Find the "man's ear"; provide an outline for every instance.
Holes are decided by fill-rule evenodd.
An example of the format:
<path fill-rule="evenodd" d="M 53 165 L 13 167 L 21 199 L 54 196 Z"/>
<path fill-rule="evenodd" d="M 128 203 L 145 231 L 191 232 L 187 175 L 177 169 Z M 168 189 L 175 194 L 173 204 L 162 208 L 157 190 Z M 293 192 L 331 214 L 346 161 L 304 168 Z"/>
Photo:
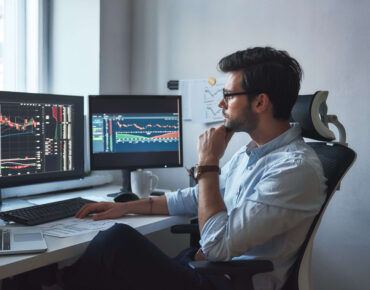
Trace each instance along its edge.
<path fill-rule="evenodd" d="M 262 93 L 258 95 L 257 95 L 253 101 L 253 105 L 256 112 L 258 113 L 262 113 L 269 109 L 271 105 L 271 103 L 269 97 L 266 93 Z"/>

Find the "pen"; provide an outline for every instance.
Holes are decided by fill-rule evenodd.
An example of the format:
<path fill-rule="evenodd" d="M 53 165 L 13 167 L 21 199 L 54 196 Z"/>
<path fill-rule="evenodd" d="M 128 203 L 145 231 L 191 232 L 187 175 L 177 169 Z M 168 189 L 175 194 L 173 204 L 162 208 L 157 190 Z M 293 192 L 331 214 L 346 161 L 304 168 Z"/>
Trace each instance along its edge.
<path fill-rule="evenodd" d="M 189 169 L 186 167 L 185 168 L 189 175 L 190 176 L 194 179 L 195 179 L 194 174 L 194 169 L 193 168 Z"/>

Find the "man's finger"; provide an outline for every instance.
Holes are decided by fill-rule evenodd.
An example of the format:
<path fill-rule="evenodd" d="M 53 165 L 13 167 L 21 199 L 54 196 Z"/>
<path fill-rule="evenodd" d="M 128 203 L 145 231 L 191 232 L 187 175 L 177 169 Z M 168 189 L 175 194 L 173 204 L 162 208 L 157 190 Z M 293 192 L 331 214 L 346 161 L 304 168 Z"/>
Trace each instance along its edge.
<path fill-rule="evenodd" d="M 226 127 L 224 126 L 226 125 L 219 125 L 221 126 L 217 127 L 217 131 L 221 131 L 224 132 L 225 135 L 228 131 Z"/>
<path fill-rule="evenodd" d="M 225 141 L 227 145 L 233 136 L 234 132 L 232 131 L 227 131 L 226 134 Z"/>
<path fill-rule="evenodd" d="M 100 220 L 106 219 L 108 218 L 112 218 L 112 216 L 109 216 L 109 215 L 111 211 L 112 210 L 108 210 L 101 213 L 98 213 L 94 215 L 93 216 L 93 220 L 97 221 Z"/>
<path fill-rule="evenodd" d="M 79 212 L 74 216 L 78 218 L 82 218 L 86 217 L 89 214 L 94 212 L 101 211 L 105 210 L 107 208 L 107 204 L 103 203 L 89 203 L 81 208 Z"/>
<path fill-rule="evenodd" d="M 83 218 L 84 217 L 84 213 L 87 211 L 91 204 L 90 203 L 85 205 L 75 214 L 75 217 L 79 218 Z"/>

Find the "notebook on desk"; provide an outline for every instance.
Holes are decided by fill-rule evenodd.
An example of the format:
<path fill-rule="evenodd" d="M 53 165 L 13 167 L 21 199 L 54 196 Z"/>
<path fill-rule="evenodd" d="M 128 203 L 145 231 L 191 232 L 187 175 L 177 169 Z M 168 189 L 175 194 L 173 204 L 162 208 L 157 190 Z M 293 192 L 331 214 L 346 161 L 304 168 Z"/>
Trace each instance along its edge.
<path fill-rule="evenodd" d="M 38 229 L 22 228 L 18 228 L 0 227 L 0 255 L 21 254 L 28 253 L 32 253 L 43 252 L 47 250 L 47 246 L 42 232 Z"/>

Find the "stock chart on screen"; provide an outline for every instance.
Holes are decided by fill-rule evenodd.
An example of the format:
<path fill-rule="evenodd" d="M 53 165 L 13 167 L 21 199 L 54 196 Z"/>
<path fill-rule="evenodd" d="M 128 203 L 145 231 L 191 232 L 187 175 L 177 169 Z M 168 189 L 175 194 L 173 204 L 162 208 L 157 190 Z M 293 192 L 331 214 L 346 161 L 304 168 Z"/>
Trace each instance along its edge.
<path fill-rule="evenodd" d="M 64 104 L 31 103 L 13 102 L 1 102 L 0 107 L 0 176 L 12 176 L 69 171 L 73 170 L 72 149 L 72 117 L 73 105 Z"/>
<path fill-rule="evenodd" d="M 148 152 L 171 151 L 175 151 L 179 150 L 179 115 L 175 113 L 145 113 L 105 114 L 92 114 L 93 153 L 106 152 L 116 153 L 121 152 Z"/>

